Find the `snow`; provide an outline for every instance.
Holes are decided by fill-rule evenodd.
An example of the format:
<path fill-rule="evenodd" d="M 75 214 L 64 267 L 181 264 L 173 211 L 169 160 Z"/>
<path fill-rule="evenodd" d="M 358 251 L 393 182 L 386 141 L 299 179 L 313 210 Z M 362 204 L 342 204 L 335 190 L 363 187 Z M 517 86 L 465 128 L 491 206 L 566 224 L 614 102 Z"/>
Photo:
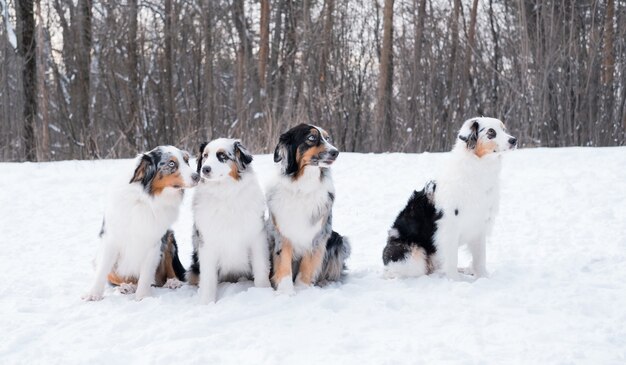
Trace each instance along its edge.
<path fill-rule="evenodd" d="M 102 302 L 88 303 L 79 300 L 92 279 L 92 263 L 101 222 L 103 192 L 111 179 L 130 166 L 130 160 L 79 162 L 0 164 L 0 265 L 5 282 L 0 288 L 0 364 L 53 363 L 162 363 L 178 361 L 193 364 L 270 364 L 369 363 L 373 364 L 450 362 L 471 364 L 554 363 L 623 364 L 626 360 L 626 167 L 626 148 L 523 149 L 504 155 L 501 209 L 492 235 L 488 240 L 488 267 L 492 276 L 473 282 L 454 282 L 437 275 L 415 279 L 383 279 L 381 253 L 389 226 L 412 192 L 437 171 L 443 154 L 342 154 L 333 168 L 337 194 L 334 215 L 335 230 L 350 237 L 354 248 L 345 282 L 322 288 L 299 290 L 295 296 L 281 296 L 268 289 L 253 288 L 250 282 L 220 285 L 219 302 L 205 306 L 197 304 L 196 289 L 186 285 L 179 289 L 153 289 L 154 297 L 137 302 L 109 287 Z M 190 193 L 186 196 L 180 219 L 174 226 L 184 265 L 190 263 L 191 239 Z M 254 160 L 262 182 L 267 180 L 272 158 L 266 155 Z"/>

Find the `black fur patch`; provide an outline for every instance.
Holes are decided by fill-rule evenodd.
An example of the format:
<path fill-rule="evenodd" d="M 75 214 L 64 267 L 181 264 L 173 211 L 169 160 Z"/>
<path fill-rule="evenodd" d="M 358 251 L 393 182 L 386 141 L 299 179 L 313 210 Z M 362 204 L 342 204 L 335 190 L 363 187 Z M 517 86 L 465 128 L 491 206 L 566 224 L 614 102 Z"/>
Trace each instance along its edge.
<path fill-rule="evenodd" d="M 455 209 L 455 216 L 458 216 L 459 212 L 458 209 Z"/>
<path fill-rule="evenodd" d="M 196 172 L 199 174 L 202 167 L 203 161 L 203 153 L 205 148 L 208 144 L 210 142 L 204 142 L 200 145 L 199 152 L 197 158 L 197 168 Z"/>
<path fill-rule="evenodd" d="M 198 255 L 197 251 L 194 250 L 194 251 L 192 255 L 192 263 L 189 269 L 192 273 L 196 275 L 200 275 L 200 267 Z"/>
<path fill-rule="evenodd" d="M 168 240 L 170 240 L 172 244 L 172 248 L 170 253 L 172 257 L 172 264 L 176 277 L 181 281 L 185 281 L 185 274 L 186 270 L 180 261 L 178 254 L 178 247 L 174 236 L 174 232 L 171 230 L 167 230 L 165 234 L 161 239 L 162 247 L 167 247 Z"/>
<path fill-rule="evenodd" d="M 470 127 L 470 134 L 466 136 L 462 135 L 459 135 L 459 139 L 460 139 L 465 142 L 466 142 L 468 150 L 469 149 L 473 149 L 476 147 L 478 138 L 479 128 L 479 123 L 475 120 Z"/>
<path fill-rule="evenodd" d="M 386 265 L 391 262 L 404 260 L 412 248 L 422 248 L 428 257 L 436 253 L 436 247 L 434 243 L 434 238 L 437 228 L 437 221 L 443 216 L 441 212 L 436 209 L 432 201 L 432 197 L 424 189 L 413 193 L 406 206 L 398 215 L 393 225 L 388 238 L 387 244 L 383 251 L 383 263 Z"/>
<path fill-rule="evenodd" d="M 99 233 L 99 237 L 101 238 L 105 233 L 105 219 L 103 216 L 103 219 L 101 229 Z"/>
<path fill-rule="evenodd" d="M 243 145 L 239 141 L 235 142 L 233 147 L 235 156 L 235 161 L 237 165 L 239 173 L 246 169 L 247 165 L 253 161 L 253 157 Z"/>

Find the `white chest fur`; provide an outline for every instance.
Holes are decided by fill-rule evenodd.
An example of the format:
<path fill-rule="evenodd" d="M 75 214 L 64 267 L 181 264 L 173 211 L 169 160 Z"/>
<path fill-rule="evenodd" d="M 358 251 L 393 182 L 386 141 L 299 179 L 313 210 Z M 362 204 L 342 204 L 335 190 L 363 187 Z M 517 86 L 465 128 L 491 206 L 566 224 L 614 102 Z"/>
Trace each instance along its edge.
<path fill-rule="evenodd" d="M 220 269 L 225 272 L 247 272 L 250 268 L 250 246 L 258 243 L 259 237 L 264 235 L 264 218 L 265 204 L 263 195 L 256 178 L 253 174 L 246 174 L 238 181 L 208 182 L 200 184 L 196 189 L 193 201 L 194 223 L 201 235 L 204 247 L 200 248 L 211 250 Z"/>
<path fill-rule="evenodd" d="M 321 230 L 330 211 L 329 194 L 334 194 L 334 187 L 328 172 L 323 179 L 319 167 L 306 167 L 303 175 L 294 181 L 289 177 L 280 176 L 268 190 L 268 207 L 281 235 L 288 239 L 293 246 L 295 255 L 300 256 L 305 252 L 311 250 L 313 239 Z"/>

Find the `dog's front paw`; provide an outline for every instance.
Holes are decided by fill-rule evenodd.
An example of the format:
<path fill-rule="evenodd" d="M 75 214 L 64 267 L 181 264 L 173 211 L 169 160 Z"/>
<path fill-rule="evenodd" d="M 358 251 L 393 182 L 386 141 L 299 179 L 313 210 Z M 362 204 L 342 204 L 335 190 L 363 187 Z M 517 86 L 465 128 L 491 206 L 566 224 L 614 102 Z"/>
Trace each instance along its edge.
<path fill-rule="evenodd" d="M 206 305 L 216 302 L 216 293 L 200 293 L 199 300 L 200 304 Z"/>
<path fill-rule="evenodd" d="M 474 273 L 472 274 L 476 277 L 474 278 L 487 278 L 490 276 L 489 272 L 485 269 L 479 269 L 481 270 L 476 269 L 471 271 Z"/>
<path fill-rule="evenodd" d="M 126 283 L 121 283 L 123 284 L 119 285 L 118 290 L 121 294 L 130 294 L 135 293 L 137 289 L 137 285 L 136 284 Z"/>
<path fill-rule="evenodd" d="M 167 280 L 163 286 L 163 288 L 173 289 L 177 289 L 183 286 L 183 282 L 182 282 L 176 278 L 169 278 Z"/>
<path fill-rule="evenodd" d="M 306 282 L 302 280 L 300 275 L 298 275 L 295 281 L 295 288 L 300 289 L 305 289 L 310 287 L 311 285 L 311 283 Z"/>
<path fill-rule="evenodd" d="M 254 286 L 260 288 L 266 288 L 271 287 L 271 283 L 269 279 L 270 278 L 264 277 L 260 278 L 255 278 L 254 281 Z"/>
<path fill-rule="evenodd" d="M 139 289 L 136 291 L 135 298 L 136 301 L 140 301 L 146 298 L 151 296 L 151 291 L 149 288 L 146 290 L 139 290 Z"/>
<path fill-rule="evenodd" d="M 103 294 L 101 293 L 88 293 L 81 296 L 81 299 L 85 301 L 99 301 L 103 299 Z"/>
<path fill-rule="evenodd" d="M 284 278 L 277 284 L 276 289 L 277 292 L 283 294 L 291 295 L 295 294 L 294 287 L 291 277 L 287 276 Z"/>

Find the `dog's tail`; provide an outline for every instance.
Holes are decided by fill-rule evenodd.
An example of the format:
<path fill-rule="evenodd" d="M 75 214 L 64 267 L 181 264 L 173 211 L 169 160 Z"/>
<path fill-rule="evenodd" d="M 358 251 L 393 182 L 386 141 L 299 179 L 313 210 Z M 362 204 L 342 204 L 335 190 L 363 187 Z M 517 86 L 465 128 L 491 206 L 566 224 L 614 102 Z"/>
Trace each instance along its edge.
<path fill-rule="evenodd" d="M 171 258 L 171 262 L 172 268 L 177 279 L 181 281 L 185 281 L 185 274 L 186 270 L 180 261 L 178 254 L 178 247 L 175 238 L 173 230 L 167 230 L 165 234 L 162 238 L 162 245 L 163 249 L 167 250 Z"/>
<path fill-rule="evenodd" d="M 175 274 L 179 281 L 185 281 L 185 276 L 186 270 L 182 264 L 179 258 L 178 253 L 178 247 L 176 242 L 174 239 L 173 243 L 172 258 L 172 263 Z"/>
<path fill-rule="evenodd" d="M 351 246 L 349 240 L 345 237 L 333 231 L 326 245 L 326 252 L 323 261 L 321 270 L 318 279 L 319 284 L 329 281 L 336 281 L 340 280 L 346 268 L 347 268 L 345 262 L 350 255 L 351 251 Z"/>

